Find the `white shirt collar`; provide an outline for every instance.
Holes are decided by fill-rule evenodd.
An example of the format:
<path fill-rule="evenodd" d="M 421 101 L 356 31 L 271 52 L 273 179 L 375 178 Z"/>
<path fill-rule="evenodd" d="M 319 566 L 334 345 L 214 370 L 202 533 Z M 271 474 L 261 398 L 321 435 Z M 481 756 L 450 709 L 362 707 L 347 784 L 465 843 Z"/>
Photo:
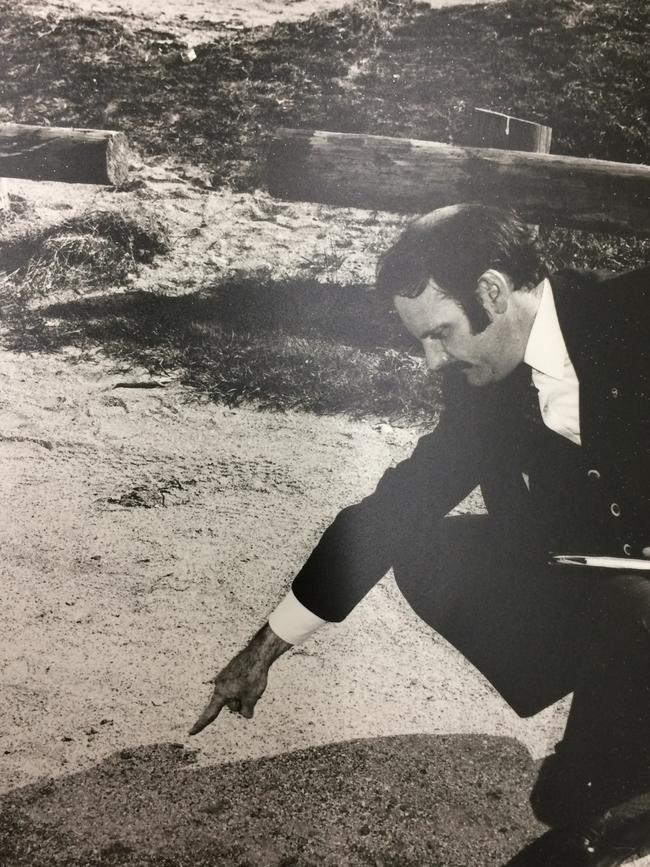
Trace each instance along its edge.
<path fill-rule="evenodd" d="M 561 332 L 551 286 L 549 279 L 545 279 L 542 283 L 542 292 L 539 307 L 528 340 L 523 361 L 533 369 L 559 380 L 564 377 L 565 362 L 568 358 L 568 352 Z"/>

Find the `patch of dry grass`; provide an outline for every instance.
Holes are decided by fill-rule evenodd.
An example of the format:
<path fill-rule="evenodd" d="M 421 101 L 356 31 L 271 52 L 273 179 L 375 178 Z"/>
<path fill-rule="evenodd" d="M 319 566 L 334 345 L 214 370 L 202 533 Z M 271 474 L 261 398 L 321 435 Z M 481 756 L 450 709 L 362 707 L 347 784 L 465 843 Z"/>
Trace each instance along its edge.
<path fill-rule="evenodd" d="M 156 218 L 147 214 L 132 216 L 114 211 L 91 211 L 46 229 L 30 228 L 17 236 L 0 243 L 0 267 L 5 273 L 5 291 L 13 290 L 29 297 L 45 296 L 70 289 L 78 293 L 123 284 L 139 263 L 152 261 L 153 257 L 168 250 L 167 228 Z"/>

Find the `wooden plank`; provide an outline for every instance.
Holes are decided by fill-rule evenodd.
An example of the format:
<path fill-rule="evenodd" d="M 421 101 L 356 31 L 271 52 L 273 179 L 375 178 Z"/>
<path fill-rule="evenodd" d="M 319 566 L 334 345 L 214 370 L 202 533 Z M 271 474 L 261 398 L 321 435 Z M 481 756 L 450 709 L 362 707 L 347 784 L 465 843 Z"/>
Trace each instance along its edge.
<path fill-rule="evenodd" d="M 271 193 L 278 197 L 370 209 L 421 213 L 451 203 L 478 201 L 503 207 L 514 207 L 528 222 L 567 225 L 584 229 L 650 236 L 650 167 L 563 156 L 491 149 L 466 148 L 425 141 L 320 131 L 279 129 L 269 149 L 267 179 Z"/>
<path fill-rule="evenodd" d="M 100 130 L 35 126 L 10 123 L 0 124 L 0 176 L 37 180 L 59 181 L 77 183 L 120 185 L 128 180 L 129 150 L 126 138 L 122 132 Z"/>
<path fill-rule="evenodd" d="M 476 108 L 473 115 L 469 146 L 543 153 L 549 153 L 552 139 L 552 128 L 544 125 L 505 114 L 485 109 Z"/>
<path fill-rule="evenodd" d="M 0 212 L 8 212 L 10 209 L 10 202 L 7 184 L 5 177 L 0 177 Z"/>

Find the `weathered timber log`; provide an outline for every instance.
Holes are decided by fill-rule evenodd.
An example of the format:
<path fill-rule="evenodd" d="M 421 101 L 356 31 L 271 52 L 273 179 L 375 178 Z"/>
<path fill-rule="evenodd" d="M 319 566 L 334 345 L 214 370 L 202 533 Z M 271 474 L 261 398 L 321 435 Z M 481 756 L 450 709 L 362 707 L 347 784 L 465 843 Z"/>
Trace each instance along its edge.
<path fill-rule="evenodd" d="M 0 124 L 0 176 L 26 179 L 107 185 L 120 185 L 128 179 L 129 150 L 125 135 L 120 132 L 101 130 L 34 126 L 10 123 Z"/>
<path fill-rule="evenodd" d="M 516 209 L 527 222 L 567 225 L 583 229 L 650 236 L 650 167 L 562 156 L 491 149 L 466 148 L 425 141 L 319 131 L 279 129 L 270 147 L 267 178 L 271 194 L 281 198 L 316 201 L 341 206 L 420 213 L 452 203 L 475 201 Z"/>
<path fill-rule="evenodd" d="M 485 148 L 497 148 L 507 150 L 518 150 L 530 152 L 549 153 L 552 137 L 552 128 L 541 124 L 486 109 L 476 108 L 473 115 L 470 139 L 468 145 Z"/>

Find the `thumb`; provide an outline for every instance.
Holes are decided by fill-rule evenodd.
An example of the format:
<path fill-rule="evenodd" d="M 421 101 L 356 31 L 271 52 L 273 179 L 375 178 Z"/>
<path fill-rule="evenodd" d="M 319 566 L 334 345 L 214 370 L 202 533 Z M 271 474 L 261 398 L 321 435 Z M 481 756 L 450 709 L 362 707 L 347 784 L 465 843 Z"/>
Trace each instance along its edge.
<path fill-rule="evenodd" d="M 253 718 L 256 701 L 255 699 L 250 699 L 248 700 L 242 700 L 241 705 L 240 712 L 241 716 L 247 719 Z"/>
<path fill-rule="evenodd" d="M 650 560 L 650 546 L 642 548 L 642 554 L 645 558 L 649 558 Z"/>

